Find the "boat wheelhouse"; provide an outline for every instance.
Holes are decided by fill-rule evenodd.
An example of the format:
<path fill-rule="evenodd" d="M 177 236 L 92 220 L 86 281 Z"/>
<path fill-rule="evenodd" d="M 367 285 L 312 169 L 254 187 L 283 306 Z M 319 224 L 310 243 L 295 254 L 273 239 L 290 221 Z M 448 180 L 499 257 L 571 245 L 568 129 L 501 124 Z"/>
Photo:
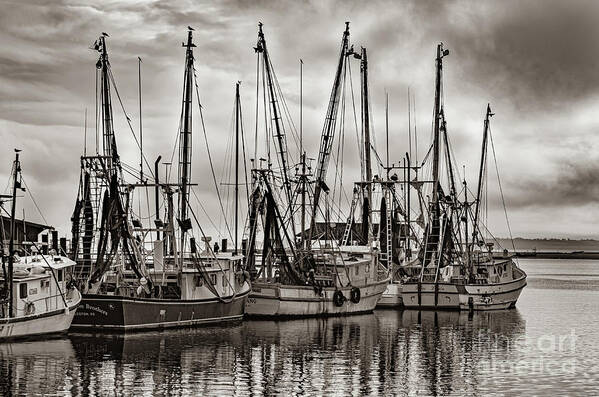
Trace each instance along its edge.
<path fill-rule="evenodd" d="M 66 332 L 70 326 L 81 300 L 81 295 L 70 281 L 75 264 L 76 263 L 65 257 L 56 255 L 36 255 L 15 258 L 12 282 L 12 301 L 10 306 L 7 302 L 2 305 L 2 311 L 0 319 L 0 339 Z M 5 279 L 1 275 L 0 283 L 4 283 Z"/>

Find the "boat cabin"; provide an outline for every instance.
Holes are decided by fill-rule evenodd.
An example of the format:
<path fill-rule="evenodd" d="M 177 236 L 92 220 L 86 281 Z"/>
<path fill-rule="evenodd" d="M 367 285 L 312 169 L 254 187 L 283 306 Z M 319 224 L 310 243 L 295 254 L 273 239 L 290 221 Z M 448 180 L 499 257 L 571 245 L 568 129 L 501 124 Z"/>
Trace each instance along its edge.
<path fill-rule="evenodd" d="M 184 258 L 181 271 L 170 261 L 165 261 L 163 265 L 156 266 L 151 263 L 146 263 L 145 273 L 152 283 L 154 288 L 154 292 L 138 288 L 140 283 L 136 274 L 130 269 L 125 268 L 120 276 L 118 269 L 107 274 L 106 280 L 103 284 L 104 292 L 110 295 L 137 297 L 159 297 L 171 299 L 192 300 L 229 296 L 240 289 L 247 277 L 241 271 L 244 257 L 240 255 L 234 255 L 230 252 L 221 252 L 211 256 L 199 255 L 202 265 L 198 265 L 190 258 Z"/>
<path fill-rule="evenodd" d="M 68 290 L 67 284 L 70 279 L 72 270 L 75 263 L 67 258 L 61 256 L 43 255 L 20 257 L 15 258 L 13 273 L 13 300 L 12 317 L 18 317 L 49 312 L 64 308 L 65 304 L 63 294 L 67 294 Z M 1 305 L 0 316 L 3 318 L 8 317 L 8 302 Z M 0 274 L 0 283 L 4 284 L 4 276 Z"/>

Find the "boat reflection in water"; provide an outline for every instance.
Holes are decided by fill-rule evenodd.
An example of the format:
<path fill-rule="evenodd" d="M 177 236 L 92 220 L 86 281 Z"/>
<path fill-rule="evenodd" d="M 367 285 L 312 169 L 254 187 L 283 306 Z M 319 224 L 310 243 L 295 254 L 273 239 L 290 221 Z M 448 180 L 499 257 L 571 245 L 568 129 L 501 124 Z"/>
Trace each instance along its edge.
<path fill-rule="evenodd" d="M 210 327 L 130 334 L 73 334 L 69 338 L 29 345 L 10 344 L 2 346 L 3 378 L 14 379 L 9 390 L 14 394 L 48 393 L 55 391 L 78 395 L 114 395 L 178 393 L 182 395 L 289 394 L 305 393 L 310 394 L 352 393 L 386 395 L 393 394 L 441 394 L 484 393 L 489 390 L 485 369 L 492 360 L 506 361 L 519 358 L 513 341 L 524 335 L 525 324 L 517 310 L 468 314 L 459 312 L 405 311 L 384 310 L 370 314 L 345 317 L 315 318 L 285 321 L 249 321 L 224 327 Z"/>
<path fill-rule="evenodd" d="M 0 396 L 27 395 L 56 395 L 59 390 L 68 393 L 73 385 L 71 376 L 79 370 L 79 364 L 70 338 L 63 336 L 41 340 L 21 340 L 13 342 L 4 342 L 0 344 Z"/>

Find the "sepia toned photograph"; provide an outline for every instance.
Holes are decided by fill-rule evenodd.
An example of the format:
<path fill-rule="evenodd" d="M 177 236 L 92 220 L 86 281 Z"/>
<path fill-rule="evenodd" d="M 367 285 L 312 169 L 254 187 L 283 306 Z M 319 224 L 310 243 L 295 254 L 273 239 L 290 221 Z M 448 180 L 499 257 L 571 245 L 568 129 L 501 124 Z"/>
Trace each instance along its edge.
<path fill-rule="evenodd" d="M 599 395 L 599 343 L 594 333 L 599 326 L 599 134 L 599 2 L 588 0 L 370 0 L 216 0 L 0 0 L 0 396 L 446 396 Z"/>

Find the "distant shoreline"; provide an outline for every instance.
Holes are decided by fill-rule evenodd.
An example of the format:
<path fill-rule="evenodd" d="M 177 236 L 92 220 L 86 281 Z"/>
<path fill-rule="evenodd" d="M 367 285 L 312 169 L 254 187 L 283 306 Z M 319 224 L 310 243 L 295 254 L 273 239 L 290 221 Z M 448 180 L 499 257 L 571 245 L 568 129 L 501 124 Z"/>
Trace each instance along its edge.
<path fill-rule="evenodd" d="M 504 238 L 499 238 L 495 240 L 499 245 L 495 245 L 495 250 L 499 250 L 500 247 L 511 251 L 522 252 L 523 255 L 529 255 L 528 252 L 536 250 L 539 255 L 541 252 L 550 254 L 576 253 L 580 251 L 594 255 L 594 253 L 599 253 L 599 240 L 589 239 L 535 239 L 515 238 L 512 240 Z"/>
<path fill-rule="evenodd" d="M 522 258 L 533 258 L 556 259 L 599 259 L 599 251 L 573 251 L 569 252 L 559 251 L 544 251 L 539 250 L 535 251 L 516 251 L 516 256 Z"/>

